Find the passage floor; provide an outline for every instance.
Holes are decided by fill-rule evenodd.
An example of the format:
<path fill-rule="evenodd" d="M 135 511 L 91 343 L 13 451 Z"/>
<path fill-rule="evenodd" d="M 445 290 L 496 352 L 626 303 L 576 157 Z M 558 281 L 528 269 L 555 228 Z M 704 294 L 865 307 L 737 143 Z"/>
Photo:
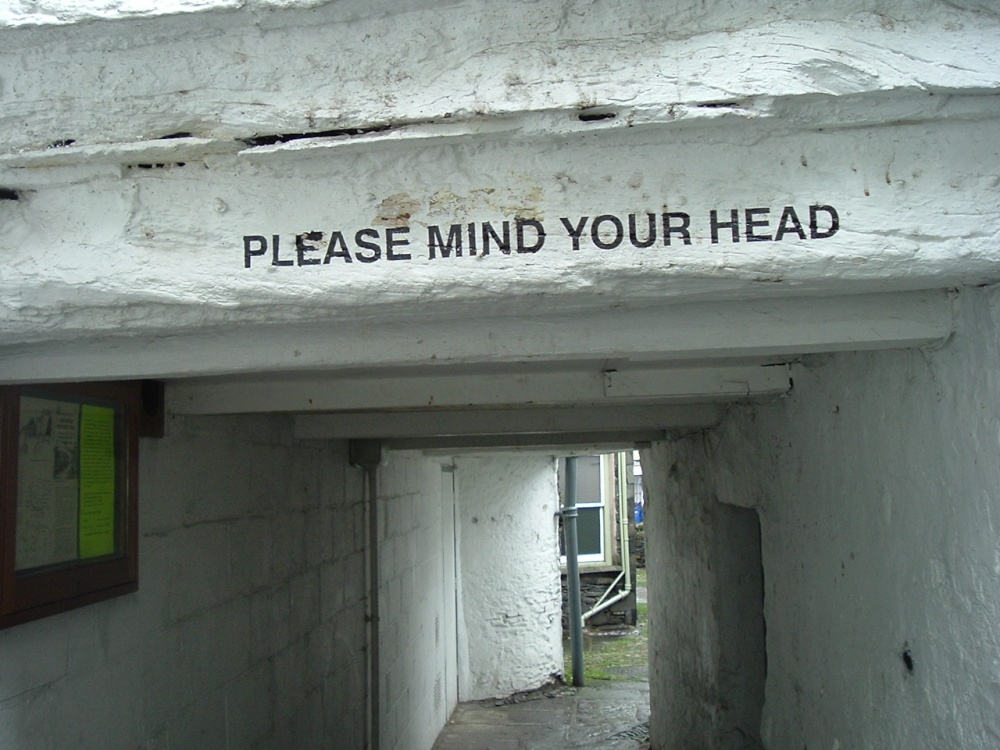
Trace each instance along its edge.
<path fill-rule="evenodd" d="M 484 701 L 460 705 L 434 745 L 434 750 L 552 750 L 570 748 L 601 748 L 605 750 L 641 750 L 648 747 L 649 692 L 647 683 L 608 682 L 582 688 L 557 687 L 502 701 Z"/>

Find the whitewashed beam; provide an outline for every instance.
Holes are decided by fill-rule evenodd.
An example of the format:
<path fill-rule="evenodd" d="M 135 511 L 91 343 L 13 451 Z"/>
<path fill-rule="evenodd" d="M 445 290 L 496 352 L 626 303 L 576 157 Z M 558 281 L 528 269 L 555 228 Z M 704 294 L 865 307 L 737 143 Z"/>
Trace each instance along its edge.
<path fill-rule="evenodd" d="M 788 368 L 784 364 L 751 368 L 743 367 L 715 367 L 710 370 L 711 377 L 698 368 L 664 370 L 646 369 L 618 371 L 607 371 L 603 373 L 604 395 L 609 400 L 631 401 L 674 397 L 687 393 L 697 394 L 698 398 L 726 398 L 753 397 L 784 394 L 790 387 Z M 670 390 L 670 395 L 663 394 L 664 390 Z"/>
<path fill-rule="evenodd" d="M 304 355 L 282 361 L 301 370 L 307 358 L 360 360 L 348 345 L 342 357 L 324 351 L 357 331 L 364 339 L 447 340 L 428 355 L 444 356 L 473 323 L 502 338 L 520 335 L 517 319 L 607 315 L 706 300 L 770 300 L 778 297 L 837 296 L 1000 282 L 1000 180 L 986 155 L 1000 136 L 1000 120 L 788 135 L 753 122 L 708 135 L 695 129 L 682 136 L 636 129 L 582 136 L 439 143 L 433 138 L 402 151 L 338 149 L 266 165 L 248 165 L 232 154 L 160 169 L 97 170 L 100 165 L 57 167 L 58 184 L 38 184 L 37 175 L 49 168 L 5 170 L 0 186 L 20 199 L 0 201 L 0 242 L 18 261 L 0 266 L 0 344 L 97 344 L 102 337 L 165 352 L 189 335 L 238 349 L 266 337 L 265 325 Z M 486 225 L 502 233 L 504 222 L 515 246 L 518 219 L 545 225 L 545 240 L 529 225 L 526 246 L 482 254 Z M 830 211 L 820 211 L 814 239 L 809 211 L 825 204 L 839 213 L 836 233 Z M 445 255 L 440 242 L 461 235 L 466 245 Z M 376 238 L 381 256 L 359 244 Z M 389 260 L 388 233 L 400 244 Z M 651 226 L 657 232 L 652 244 L 642 248 Z M 185 358 L 169 356 L 181 375 Z M 209 365 L 188 372 L 228 372 Z M 479 246 L 472 256 L 469 227 Z"/>
<path fill-rule="evenodd" d="M 159 164 L 175 164 L 215 155 L 239 152 L 244 145 L 238 141 L 189 137 L 157 139 L 133 142 L 92 144 L 77 146 L 65 146 L 0 154 L 0 169 L 28 169 L 112 164 L 122 166 L 142 164 L 152 168 Z M 66 173 L 58 171 L 55 178 L 47 181 L 56 181 Z"/>
<path fill-rule="evenodd" d="M 717 424 L 725 407 L 716 403 L 692 404 L 645 404 L 641 406 L 588 407 L 578 406 L 556 408 L 465 410 L 441 409 L 416 411 L 344 412 L 324 414 L 300 414 L 295 417 L 294 434 L 299 439 L 409 438 L 417 437 L 479 435 L 485 433 L 502 434 L 530 434 L 538 436 L 555 433 L 646 432 L 667 429 L 703 429 Z"/>
<path fill-rule="evenodd" d="M 473 372 L 358 377 L 329 375 L 306 378 L 259 377 L 245 380 L 231 379 L 222 383 L 198 382 L 175 384 L 171 389 L 168 408 L 178 414 L 211 414 L 336 411 L 367 409 L 443 408 L 518 405 L 598 404 L 603 402 L 694 401 L 771 396 L 786 392 L 789 387 L 787 367 L 718 366 L 714 367 L 678 367 L 643 370 L 643 375 L 623 376 L 622 394 L 617 393 L 607 378 L 621 375 L 593 370 L 574 370 L 492 374 Z"/>
<path fill-rule="evenodd" d="M 727 358 L 786 358 L 815 352 L 934 346 L 943 343 L 952 333 L 952 302 L 950 294 L 938 290 L 890 294 L 696 303 L 643 309 L 612 308 L 601 314 L 551 315 L 532 318 L 463 316 L 441 320 L 410 316 L 391 324 L 372 326 L 360 322 L 320 326 L 306 322 L 296 326 L 240 327 L 214 332 L 114 338 L 0 347 L 0 381 L 7 383 L 148 377 L 161 378 L 282 371 L 286 372 L 423 366 L 578 361 L 669 362 Z"/>
<path fill-rule="evenodd" d="M 10 261 L 0 267 L 0 381 L 156 377 L 607 357 L 665 360 L 786 355 L 833 349 L 924 345 L 947 335 L 923 313 L 900 296 L 898 313 L 865 294 L 951 288 L 1000 282 L 1000 192 L 992 157 L 1000 132 L 1000 16 L 977 8 L 919 0 L 898 0 L 891 25 L 862 0 L 837 4 L 780 4 L 752 9 L 720 0 L 686 0 L 666 11 L 656 0 L 612 0 L 597 7 L 580 0 L 511 4 L 381 0 L 128 3 L 95 10 L 71 0 L 13 6 L 0 20 L 0 197 L 0 247 Z M 536 250 L 434 256 L 433 233 L 521 220 L 544 222 L 547 240 Z M 809 227 L 813 206 L 836 208 L 840 226 Z M 379 236 L 381 260 L 366 258 L 358 239 Z M 823 295 L 839 301 L 784 305 L 775 298 Z M 390 261 L 389 231 L 410 243 Z M 366 38 L 392 38 L 394 43 L 373 56 Z M 661 227 L 652 245 L 641 242 L 649 226 Z M 336 235 L 352 246 L 338 255 Z"/>
<path fill-rule="evenodd" d="M 516 434 L 449 436 L 387 439 L 383 444 L 388 450 L 421 450 L 438 453 L 517 450 L 557 452 L 562 455 L 607 452 L 633 449 L 641 445 L 665 439 L 665 431 L 637 431 L 553 434 L 547 435 Z"/>
<path fill-rule="evenodd" d="M 453 118 L 474 120 L 527 111 L 585 112 L 603 106 L 619 109 L 622 126 L 639 121 L 768 117 L 766 100 L 797 97 L 805 112 L 815 111 L 814 96 L 837 97 L 864 92 L 979 93 L 997 90 L 999 52 L 995 42 L 996 14 L 925 0 L 896 0 L 891 24 L 867 2 L 741 5 L 721 0 L 686 0 L 666 6 L 653 0 L 593 4 L 579 0 L 524 3 L 354 2 L 216 2 L 178 3 L 45 3 L 16 3 L 13 10 L 0 9 L 0 77 L 4 82 L 0 121 L 6 148 L 19 150 L 74 138 L 79 143 L 142 140 L 184 130 L 206 137 L 306 132 Z M 392 40 L 372 55 L 370 39 Z M 922 98 L 925 114 L 942 105 Z M 104 23 L 73 23 L 97 17 Z"/>

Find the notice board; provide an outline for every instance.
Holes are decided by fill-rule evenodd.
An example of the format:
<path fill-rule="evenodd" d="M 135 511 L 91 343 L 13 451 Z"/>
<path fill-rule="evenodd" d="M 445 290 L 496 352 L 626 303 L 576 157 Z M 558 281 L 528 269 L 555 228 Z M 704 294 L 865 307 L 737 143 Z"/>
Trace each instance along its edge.
<path fill-rule="evenodd" d="M 136 590 L 138 584 L 137 535 L 137 484 L 140 383 L 126 382 L 7 386 L 0 389 L 0 628 L 13 625 Z"/>

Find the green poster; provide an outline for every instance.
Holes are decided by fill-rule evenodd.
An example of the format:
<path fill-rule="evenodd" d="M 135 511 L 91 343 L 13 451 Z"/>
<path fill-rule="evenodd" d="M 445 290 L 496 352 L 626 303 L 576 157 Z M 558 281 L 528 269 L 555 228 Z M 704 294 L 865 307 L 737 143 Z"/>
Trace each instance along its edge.
<path fill-rule="evenodd" d="M 85 559 L 113 554 L 115 550 L 115 445 L 114 435 L 115 413 L 114 408 L 82 405 L 80 420 L 80 481 L 79 538 L 80 558 Z"/>

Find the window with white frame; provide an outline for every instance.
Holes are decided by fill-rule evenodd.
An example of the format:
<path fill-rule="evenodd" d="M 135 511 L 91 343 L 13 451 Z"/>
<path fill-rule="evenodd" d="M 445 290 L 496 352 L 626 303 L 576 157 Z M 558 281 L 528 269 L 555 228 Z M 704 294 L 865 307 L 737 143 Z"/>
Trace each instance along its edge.
<path fill-rule="evenodd" d="M 595 563 L 606 562 L 607 509 L 605 488 L 607 481 L 607 470 L 602 455 L 577 457 L 577 499 L 578 517 L 577 524 L 578 546 L 578 560 L 582 563 Z M 564 498 L 565 488 L 565 459 L 560 459 L 560 493 Z M 562 562 L 566 561 L 563 536 L 560 532 L 560 551 Z"/>

